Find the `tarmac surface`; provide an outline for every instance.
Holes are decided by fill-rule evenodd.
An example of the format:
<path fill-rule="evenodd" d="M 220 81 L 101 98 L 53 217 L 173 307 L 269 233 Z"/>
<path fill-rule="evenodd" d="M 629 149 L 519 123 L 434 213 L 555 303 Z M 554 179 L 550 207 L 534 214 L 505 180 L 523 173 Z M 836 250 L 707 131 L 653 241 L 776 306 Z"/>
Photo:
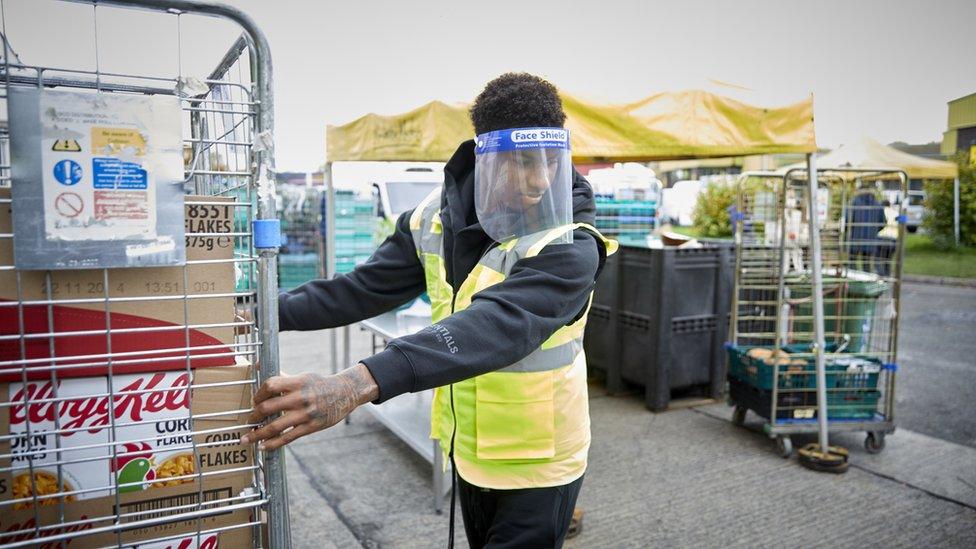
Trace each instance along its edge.
<path fill-rule="evenodd" d="M 636 396 L 608 397 L 599 385 L 590 385 L 593 442 L 589 468 L 578 505 L 585 510 L 584 532 L 565 547 L 754 547 L 793 546 L 976 547 L 976 448 L 901 428 L 887 439 L 887 449 L 873 456 L 862 450 L 863 434 L 838 435 L 831 440 L 850 448 L 852 467 L 845 476 L 816 473 L 800 467 L 795 457 L 783 460 L 776 454 L 773 442 L 760 432 L 759 419 L 750 414 L 743 428 L 730 423 L 731 408 L 718 404 L 652 414 Z M 362 408 L 352 414 L 351 421 L 294 442 L 286 449 L 293 545 L 297 548 L 366 547 L 446 547 L 449 518 L 432 510 L 431 466 Z M 281 334 L 282 370 L 328 372 L 328 335 L 324 332 Z M 369 354 L 369 337 L 353 329 L 352 361 Z M 926 403 L 927 393 L 915 395 L 908 380 L 907 396 Z M 466 547 L 458 514 L 457 546 Z M 929 297 L 926 286 L 905 300 Z M 966 299 L 934 292 L 950 302 Z M 967 409 L 952 408 L 958 414 L 973 417 Z M 907 410 L 899 421 L 909 422 Z"/>
<path fill-rule="evenodd" d="M 976 288 L 925 284 L 907 283 L 903 285 L 899 341 L 899 369 L 896 388 L 896 423 L 901 427 L 976 448 L 976 325 Z"/>

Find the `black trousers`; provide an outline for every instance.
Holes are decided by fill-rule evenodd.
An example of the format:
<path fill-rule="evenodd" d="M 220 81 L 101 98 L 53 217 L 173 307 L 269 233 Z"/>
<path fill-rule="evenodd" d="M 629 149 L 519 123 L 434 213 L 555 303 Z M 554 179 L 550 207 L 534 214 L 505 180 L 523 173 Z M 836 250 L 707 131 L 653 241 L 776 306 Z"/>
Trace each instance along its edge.
<path fill-rule="evenodd" d="M 583 481 L 583 477 L 566 485 L 548 488 L 501 490 L 481 488 L 468 483 L 458 476 L 458 494 L 467 538 L 471 549 L 557 548 L 562 547 Z"/>

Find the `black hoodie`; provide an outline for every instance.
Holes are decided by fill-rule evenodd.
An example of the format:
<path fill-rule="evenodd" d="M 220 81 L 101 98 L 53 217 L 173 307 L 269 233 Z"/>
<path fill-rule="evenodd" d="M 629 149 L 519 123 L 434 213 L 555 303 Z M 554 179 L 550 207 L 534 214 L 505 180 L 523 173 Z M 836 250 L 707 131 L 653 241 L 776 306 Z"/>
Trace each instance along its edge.
<path fill-rule="evenodd" d="M 390 341 L 384 351 L 362 360 L 379 385 L 379 403 L 404 393 L 446 385 L 505 367 L 527 356 L 560 327 L 573 322 L 583 313 L 604 259 L 604 249 L 590 232 L 578 229 L 571 244 L 545 247 L 536 257 L 520 260 L 504 281 L 477 293 L 468 307 L 416 333 Z M 425 278 L 408 225 L 412 210 L 400 215 L 394 232 L 367 261 L 352 272 L 332 279 L 312 281 L 279 296 L 280 330 L 316 330 L 346 325 L 379 315 L 410 301 L 425 291 Z M 474 142 L 470 140 L 462 143 L 445 167 L 441 213 L 447 280 L 456 291 L 493 241 L 482 231 L 474 210 Z M 595 206 L 592 191 L 585 179 L 574 171 L 573 203 L 574 221 L 595 224 Z"/>

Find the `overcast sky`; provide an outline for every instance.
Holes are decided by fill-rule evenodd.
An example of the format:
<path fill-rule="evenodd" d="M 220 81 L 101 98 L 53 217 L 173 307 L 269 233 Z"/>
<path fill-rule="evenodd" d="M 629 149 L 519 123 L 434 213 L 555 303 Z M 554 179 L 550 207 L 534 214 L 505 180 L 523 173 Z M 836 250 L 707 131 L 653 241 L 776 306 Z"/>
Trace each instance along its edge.
<path fill-rule="evenodd" d="M 658 91 L 703 88 L 759 105 L 782 105 L 814 93 L 817 138 L 820 146 L 833 147 L 866 134 L 886 143 L 897 140 L 916 143 L 940 140 L 946 125 L 947 101 L 976 91 L 972 44 L 975 0 L 861 1 L 848 0 L 810 1 L 510 1 L 494 1 L 230 0 L 253 17 L 270 39 L 275 69 L 277 169 L 305 171 L 324 163 L 324 125 L 345 123 L 369 112 L 394 115 L 436 98 L 449 102 L 470 101 L 487 81 L 504 71 L 523 70 L 544 76 L 568 92 L 599 102 L 628 102 Z M 102 70 L 173 76 L 179 73 L 203 77 L 211 70 L 240 31 L 228 24 L 205 18 L 156 15 L 98 7 L 98 63 Z M 24 63 L 95 69 L 93 8 L 47 0 L 2 0 L 4 23 L 10 41 Z"/>

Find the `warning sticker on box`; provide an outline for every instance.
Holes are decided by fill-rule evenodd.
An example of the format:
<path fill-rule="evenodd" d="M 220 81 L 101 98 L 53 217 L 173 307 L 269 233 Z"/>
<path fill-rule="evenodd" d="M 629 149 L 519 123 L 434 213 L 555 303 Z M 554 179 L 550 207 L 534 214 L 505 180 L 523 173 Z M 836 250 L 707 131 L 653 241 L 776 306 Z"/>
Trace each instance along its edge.
<path fill-rule="evenodd" d="M 94 215 L 97 220 L 103 221 L 126 220 L 143 220 L 149 217 L 147 192 L 138 191 L 107 191 L 95 190 L 94 195 Z"/>
<path fill-rule="evenodd" d="M 91 127 L 92 154 L 119 155 L 124 154 L 142 156 L 146 156 L 146 141 L 141 132 L 128 128 Z"/>
<path fill-rule="evenodd" d="M 103 158 L 99 157 L 92 159 L 93 164 L 92 169 L 94 180 L 94 189 L 146 189 L 148 185 L 147 171 L 138 163 L 124 161 L 114 158 Z"/>
<path fill-rule="evenodd" d="M 167 97 L 115 96 L 111 94 L 71 94 L 52 92 L 40 95 L 43 178 L 45 235 L 50 240 L 73 241 L 109 240 L 134 240 L 151 241 L 157 238 L 157 182 L 163 162 L 181 151 L 179 102 Z M 167 173 L 163 181 L 175 179 Z"/>

